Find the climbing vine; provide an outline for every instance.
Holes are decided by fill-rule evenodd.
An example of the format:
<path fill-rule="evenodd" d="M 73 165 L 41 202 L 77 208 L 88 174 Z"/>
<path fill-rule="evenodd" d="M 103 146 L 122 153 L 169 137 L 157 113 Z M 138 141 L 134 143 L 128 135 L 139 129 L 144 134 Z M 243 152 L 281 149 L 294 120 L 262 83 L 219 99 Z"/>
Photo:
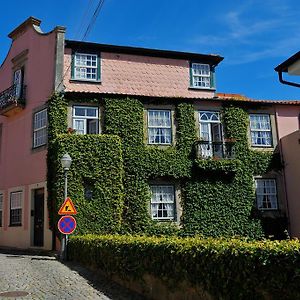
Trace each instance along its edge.
<path fill-rule="evenodd" d="M 80 214 L 81 232 L 111 232 L 161 234 L 169 234 L 215 236 L 247 236 L 253 238 L 261 238 L 264 234 L 260 218 L 253 212 L 255 200 L 253 176 L 262 175 L 273 169 L 280 168 L 279 158 L 271 152 L 252 151 L 248 144 L 248 114 L 244 107 L 232 104 L 224 105 L 222 113 L 226 137 L 235 141 L 235 159 L 206 160 L 200 159 L 195 155 L 195 144 L 197 137 L 193 103 L 178 99 L 175 105 L 176 133 L 176 142 L 173 146 L 161 147 L 146 145 L 145 141 L 144 114 L 144 100 L 128 98 L 113 98 L 101 99 L 101 103 L 104 107 L 104 122 L 103 135 L 93 135 L 81 136 L 67 134 L 67 105 L 70 100 L 56 94 L 49 102 L 49 140 L 48 169 L 49 199 L 57 199 L 62 196 L 63 173 L 59 166 L 59 159 L 65 150 L 76 160 L 71 176 L 73 184 L 70 188 L 70 192 L 78 201 L 79 210 L 86 209 Z M 158 223 L 151 220 L 150 213 L 150 194 L 149 183 L 159 179 L 180 185 L 182 214 L 180 227 L 171 223 Z M 94 187 L 93 199 L 84 199 L 84 184 Z M 84 103 L 89 102 L 98 103 L 95 99 L 81 99 Z"/>

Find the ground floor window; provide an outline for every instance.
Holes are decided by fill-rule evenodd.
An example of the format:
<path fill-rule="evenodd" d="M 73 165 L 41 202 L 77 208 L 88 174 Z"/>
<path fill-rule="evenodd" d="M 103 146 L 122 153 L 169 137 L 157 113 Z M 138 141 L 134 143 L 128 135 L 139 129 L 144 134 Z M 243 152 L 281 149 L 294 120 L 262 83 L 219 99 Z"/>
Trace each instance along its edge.
<path fill-rule="evenodd" d="M 170 185 L 151 185 L 150 190 L 151 188 L 151 215 L 153 220 L 175 220 L 175 199 L 174 186 Z"/>
<path fill-rule="evenodd" d="M 255 179 L 257 205 L 258 209 L 265 210 L 273 210 L 278 208 L 277 197 L 276 180 L 274 179 Z"/>
<path fill-rule="evenodd" d="M 16 192 L 12 192 L 10 195 L 10 226 L 21 226 L 22 222 L 22 191 L 18 191 Z"/>

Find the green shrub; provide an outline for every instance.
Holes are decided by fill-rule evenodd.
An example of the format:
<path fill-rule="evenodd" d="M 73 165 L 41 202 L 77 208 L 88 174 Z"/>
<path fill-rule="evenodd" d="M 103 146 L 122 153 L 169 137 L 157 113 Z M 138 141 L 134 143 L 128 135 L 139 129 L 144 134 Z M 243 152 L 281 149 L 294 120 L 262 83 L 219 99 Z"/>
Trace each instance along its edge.
<path fill-rule="evenodd" d="M 286 241 L 250 241 L 238 239 L 227 239 L 177 238 L 134 236 L 114 236 L 110 235 L 104 236 L 86 235 L 84 236 L 74 236 L 70 239 L 69 248 L 69 255 L 71 259 L 100 269 L 109 275 L 115 274 L 122 278 L 141 281 L 144 274 L 150 274 L 158 278 L 171 288 L 178 286 L 184 280 L 192 286 L 198 286 L 203 288 L 217 299 L 300 299 L 300 244 L 298 240 Z"/>

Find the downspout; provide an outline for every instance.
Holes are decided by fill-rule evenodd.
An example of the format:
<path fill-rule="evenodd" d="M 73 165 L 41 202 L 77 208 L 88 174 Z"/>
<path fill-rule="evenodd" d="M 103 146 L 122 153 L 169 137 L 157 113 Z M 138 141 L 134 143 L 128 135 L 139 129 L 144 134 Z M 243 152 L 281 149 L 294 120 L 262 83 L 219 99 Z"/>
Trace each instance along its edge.
<path fill-rule="evenodd" d="M 296 83 L 284 80 L 282 75 L 282 71 L 278 71 L 279 81 L 283 84 L 284 84 L 296 87 L 300 87 L 300 84 L 298 83 Z"/>

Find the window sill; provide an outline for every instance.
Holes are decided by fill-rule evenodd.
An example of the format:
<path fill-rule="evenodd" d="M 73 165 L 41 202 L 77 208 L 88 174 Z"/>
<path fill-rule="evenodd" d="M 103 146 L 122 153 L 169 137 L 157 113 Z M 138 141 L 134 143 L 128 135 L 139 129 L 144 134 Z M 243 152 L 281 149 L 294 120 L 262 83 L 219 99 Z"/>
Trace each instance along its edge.
<path fill-rule="evenodd" d="M 32 152 L 33 153 L 40 152 L 46 150 L 47 150 L 47 143 L 39 146 L 34 147 L 33 146 L 31 150 Z"/>
<path fill-rule="evenodd" d="M 275 148 L 272 146 L 263 146 L 251 145 L 251 149 L 253 150 L 262 151 L 273 151 Z"/>
<path fill-rule="evenodd" d="M 211 86 L 211 88 L 203 87 L 195 87 L 191 86 L 187 89 L 191 90 L 195 90 L 208 91 L 216 91 L 216 88 L 212 88 Z"/>
<path fill-rule="evenodd" d="M 68 81 L 72 82 L 85 83 L 97 84 L 101 84 L 101 80 L 97 80 L 81 79 L 77 79 L 73 78 Z"/>
<path fill-rule="evenodd" d="M 9 227 L 21 227 L 23 225 L 21 224 L 10 224 Z"/>
<path fill-rule="evenodd" d="M 170 147 L 174 145 L 172 143 L 168 144 L 153 143 L 147 143 L 147 146 L 155 146 Z"/>

